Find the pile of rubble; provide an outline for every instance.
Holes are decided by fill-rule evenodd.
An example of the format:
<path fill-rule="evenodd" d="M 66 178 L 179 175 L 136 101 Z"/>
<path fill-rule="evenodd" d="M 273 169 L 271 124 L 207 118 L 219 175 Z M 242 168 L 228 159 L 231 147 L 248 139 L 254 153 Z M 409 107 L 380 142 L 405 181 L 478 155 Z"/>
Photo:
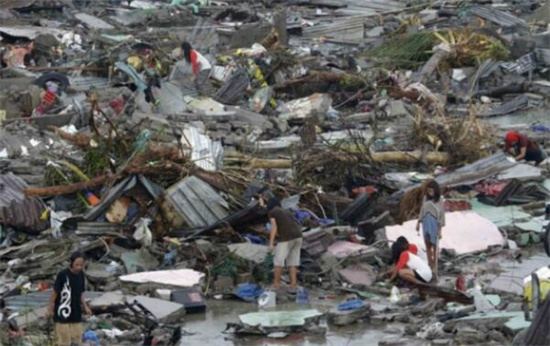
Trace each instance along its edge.
<path fill-rule="evenodd" d="M 44 316 L 55 275 L 67 265 L 69 254 L 77 249 L 86 253 L 87 300 L 95 315 L 86 321 L 85 341 L 94 344 L 133 344 L 147 340 L 169 345 L 187 337 L 200 343 L 202 333 L 222 335 L 223 330 L 185 334 L 187 314 L 204 312 L 211 300 L 240 299 L 248 311 L 226 329 L 236 337 L 316 338 L 358 321 L 388 325 L 388 332 L 376 342 L 387 344 L 423 339 L 438 345 L 495 343 L 508 344 L 531 324 L 530 307 L 538 308 L 550 280 L 548 268 L 537 271 L 542 294 L 538 299 L 531 293 L 531 274 L 544 263 L 525 264 L 518 275 L 497 262 L 515 263 L 547 243 L 550 191 L 547 166 L 516 162 L 502 151 L 500 140 L 508 130 L 519 130 L 545 149 L 550 129 L 546 121 L 524 123 L 524 114 L 543 114 L 548 107 L 550 54 L 550 1 L 424 1 L 290 0 L 286 1 L 94 0 L 0 0 L 0 252 L 3 341 L 48 344 L 49 322 Z M 260 193 L 278 197 L 304 227 L 300 281 L 309 293 L 309 309 L 254 312 L 258 298 L 264 305 L 273 265 L 268 254 L 267 212 L 258 201 Z M 414 231 L 422 200 L 423 182 L 435 179 L 444 190 L 447 225 L 443 230 L 439 281 L 435 285 L 393 287 L 378 277 L 391 258 L 387 247 L 401 235 L 419 246 L 425 258 L 424 240 Z M 183 68 L 182 42 L 189 42 L 211 65 L 210 75 L 203 80 Z M 279 306 L 294 297 L 284 293 L 276 295 Z M 526 338 L 542 337 L 531 330 Z M 356 333 L 368 335 L 368 327 Z"/>

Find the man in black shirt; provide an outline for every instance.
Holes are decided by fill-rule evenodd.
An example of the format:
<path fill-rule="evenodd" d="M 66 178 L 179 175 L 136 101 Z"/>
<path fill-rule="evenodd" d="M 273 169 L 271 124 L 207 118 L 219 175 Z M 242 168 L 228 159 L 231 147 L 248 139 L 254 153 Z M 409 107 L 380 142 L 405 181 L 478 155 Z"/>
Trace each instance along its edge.
<path fill-rule="evenodd" d="M 87 315 L 91 315 L 91 311 L 84 300 L 85 283 L 85 279 L 83 271 L 84 265 L 84 255 L 77 251 L 71 255 L 69 268 L 62 270 L 57 276 L 47 312 L 47 317 L 53 317 L 55 324 L 55 329 L 56 345 L 63 346 L 68 346 L 81 343 L 83 331 L 81 323 L 82 321 L 82 307 Z"/>

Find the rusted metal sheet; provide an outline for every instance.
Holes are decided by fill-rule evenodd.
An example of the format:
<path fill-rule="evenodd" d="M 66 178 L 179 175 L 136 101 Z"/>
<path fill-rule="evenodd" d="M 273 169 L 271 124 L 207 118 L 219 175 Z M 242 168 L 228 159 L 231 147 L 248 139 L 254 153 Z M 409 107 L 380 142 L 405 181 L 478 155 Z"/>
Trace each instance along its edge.
<path fill-rule="evenodd" d="M 0 219 L 7 225 L 19 230 L 34 233 L 40 232 L 48 228 L 50 224 L 48 219 L 41 219 L 46 207 L 41 199 L 32 197 L 25 197 L 24 192 L 28 185 L 20 178 L 11 173 L 3 175 L 0 175 Z"/>

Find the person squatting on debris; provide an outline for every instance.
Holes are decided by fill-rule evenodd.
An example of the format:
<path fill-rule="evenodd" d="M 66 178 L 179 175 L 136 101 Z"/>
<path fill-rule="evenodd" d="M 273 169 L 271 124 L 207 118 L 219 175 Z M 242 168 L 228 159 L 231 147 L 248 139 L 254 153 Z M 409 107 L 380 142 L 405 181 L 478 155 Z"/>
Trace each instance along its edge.
<path fill-rule="evenodd" d="M 544 155 L 542 151 L 537 144 L 528 138 L 527 136 L 515 131 L 508 131 L 505 136 L 505 152 L 512 154 L 518 162 L 519 161 L 524 160 L 528 162 L 533 160 L 537 166 L 545 159 Z"/>
<path fill-rule="evenodd" d="M 291 288 L 297 288 L 297 269 L 300 264 L 300 253 L 302 245 L 302 236 L 301 227 L 290 212 L 281 208 L 281 204 L 277 198 L 272 197 L 267 201 L 268 216 L 271 226 L 269 242 L 269 251 L 275 250 L 274 261 L 274 279 L 273 288 L 279 288 L 282 274 L 282 269 L 285 265 L 289 268 L 290 282 Z M 276 237 L 278 241 L 276 249 L 274 245 Z"/>
<path fill-rule="evenodd" d="M 389 279 L 390 282 L 394 280 L 398 276 L 402 279 L 416 285 L 421 285 L 430 282 L 432 278 L 432 271 L 426 262 L 417 256 L 418 250 L 417 246 L 413 244 L 409 244 L 405 237 L 399 237 L 395 243 L 391 246 L 392 254 L 392 263 L 394 266 L 387 271 L 381 274 L 381 277 L 385 277 L 391 275 Z"/>
<path fill-rule="evenodd" d="M 200 95 L 204 89 L 204 86 L 210 76 L 212 67 L 209 61 L 200 53 L 192 48 L 191 44 L 188 42 L 183 42 L 181 46 L 181 52 L 183 59 L 175 65 L 169 79 L 171 81 L 181 78 L 181 74 L 188 74 L 189 69 L 195 77 L 195 86 Z"/>
<path fill-rule="evenodd" d="M 84 299 L 85 283 L 85 277 L 83 271 L 85 259 L 83 253 L 78 251 L 71 254 L 69 267 L 58 273 L 47 311 L 47 317 L 53 317 L 55 324 L 55 344 L 61 346 L 68 346 L 81 343 L 83 331 L 81 323 L 82 321 L 82 310 L 89 316 L 92 314 Z"/>
<path fill-rule="evenodd" d="M 429 266 L 432 269 L 434 280 L 437 276 L 438 241 L 442 236 L 442 229 L 445 225 L 445 213 L 443 205 L 441 201 L 441 194 L 439 185 L 435 180 L 431 180 L 426 185 L 425 195 L 416 226 L 417 233 L 420 233 L 420 226 L 422 225 L 423 234 Z"/>

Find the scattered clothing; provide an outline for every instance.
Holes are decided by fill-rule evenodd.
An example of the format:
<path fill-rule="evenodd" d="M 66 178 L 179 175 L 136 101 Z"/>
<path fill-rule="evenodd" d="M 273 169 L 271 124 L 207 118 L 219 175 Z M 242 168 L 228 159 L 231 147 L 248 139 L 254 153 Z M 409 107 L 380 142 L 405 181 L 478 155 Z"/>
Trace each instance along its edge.
<path fill-rule="evenodd" d="M 359 299 L 352 299 L 340 304 L 337 308 L 339 311 L 343 311 L 356 310 L 364 306 L 365 302 Z"/>
<path fill-rule="evenodd" d="M 445 212 L 449 212 L 462 211 L 471 210 L 472 208 L 472 204 L 467 201 L 452 201 L 446 200 L 444 203 L 444 208 Z"/>
<path fill-rule="evenodd" d="M 264 293 L 264 290 L 259 286 L 255 284 L 248 283 L 244 283 L 239 285 L 238 285 L 234 294 L 239 298 L 245 301 L 251 302 L 256 300 L 260 295 Z"/>

